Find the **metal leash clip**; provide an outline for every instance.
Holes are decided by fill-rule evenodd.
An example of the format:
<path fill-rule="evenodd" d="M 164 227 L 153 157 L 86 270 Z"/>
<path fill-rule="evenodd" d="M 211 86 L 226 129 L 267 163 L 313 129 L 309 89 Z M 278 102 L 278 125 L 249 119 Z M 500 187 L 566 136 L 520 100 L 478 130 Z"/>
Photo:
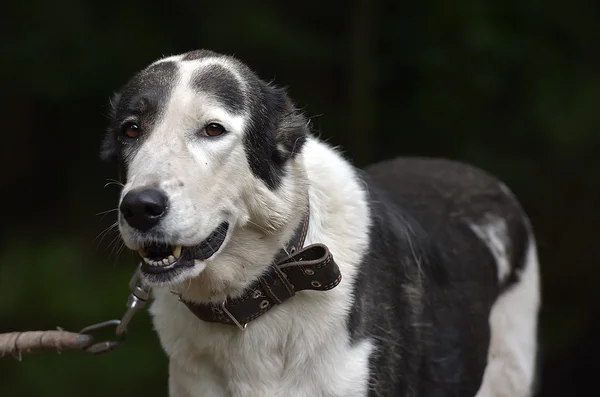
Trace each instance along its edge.
<path fill-rule="evenodd" d="M 116 319 L 106 321 L 88 326 L 81 330 L 79 334 L 91 334 L 107 328 L 115 328 L 116 339 L 95 343 L 85 349 L 88 353 L 97 354 L 104 353 L 113 350 L 121 344 L 125 339 L 127 328 L 135 313 L 143 309 L 146 305 L 150 295 L 150 288 L 142 283 L 140 270 L 141 262 L 130 280 L 129 284 L 130 294 L 128 298 L 126 306 L 127 308 L 121 320 Z"/>

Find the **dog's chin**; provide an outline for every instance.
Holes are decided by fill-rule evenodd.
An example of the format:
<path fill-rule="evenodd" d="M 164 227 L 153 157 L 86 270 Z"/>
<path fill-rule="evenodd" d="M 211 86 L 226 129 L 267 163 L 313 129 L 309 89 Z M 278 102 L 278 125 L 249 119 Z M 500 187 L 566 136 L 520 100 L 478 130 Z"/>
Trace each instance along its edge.
<path fill-rule="evenodd" d="M 168 243 L 149 243 L 138 250 L 143 260 L 141 268 L 141 272 L 144 279 L 148 284 L 155 285 L 168 285 L 178 283 L 186 279 L 199 275 L 202 270 L 204 270 L 206 260 L 218 254 L 226 239 L 229 226 L 228 222 L 223 222 L 203 241 L 199 244 L 192 246 L 172 245 Z"/>

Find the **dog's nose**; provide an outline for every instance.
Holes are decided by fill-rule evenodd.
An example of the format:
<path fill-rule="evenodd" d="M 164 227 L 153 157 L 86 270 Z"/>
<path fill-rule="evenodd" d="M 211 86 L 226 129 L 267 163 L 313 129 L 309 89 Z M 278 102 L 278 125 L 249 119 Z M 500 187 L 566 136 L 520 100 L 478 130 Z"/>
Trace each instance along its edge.
<path fill-rule="evenodd" d="M 154 188 L 149 188 L 145 189 L 139 189 L 130 191 L 124 196 L 120 205 L 120 212 L 128 224 L 132 227 L 141 231 L 146 231 L 156 225 L 159 221 L 167 212 L 167 196 L 162 190 Z"/>

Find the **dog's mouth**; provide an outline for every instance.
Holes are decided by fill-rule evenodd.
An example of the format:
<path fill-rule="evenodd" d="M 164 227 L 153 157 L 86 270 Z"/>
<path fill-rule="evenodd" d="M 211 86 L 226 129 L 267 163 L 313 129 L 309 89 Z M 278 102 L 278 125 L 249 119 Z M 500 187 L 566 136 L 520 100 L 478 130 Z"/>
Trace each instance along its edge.
<path fill-rule="evenodd" d="M 194 267 L 194 260 L 206 260 L 215 254 L 220 248 L 225 240 L 229 226 L 226 221 L 217 227 L 206 239 L 199 244 L 194 246 L 173 245 L 166 243 L 150 243 L 146 244 L 141 248 L 138 251 L 143 260 L 141 268 L 142 272 L 149 276 L 159 276 L 155 281 L 169 281 L 165 278 L 171 278 L 175 276 L 177 271 L 185 268 Z M 163 275 L 168 277 L 161 277 L 159 275 Z"/>
<path fill-rule="evenodd" d="M 166 244 L 151 244 L 140 250 L 138 252 L 146 264 L 152 267 L 162 267 L 171 265 L 180 260 L 183 249 L 182 245 L 173 246 Z"/>

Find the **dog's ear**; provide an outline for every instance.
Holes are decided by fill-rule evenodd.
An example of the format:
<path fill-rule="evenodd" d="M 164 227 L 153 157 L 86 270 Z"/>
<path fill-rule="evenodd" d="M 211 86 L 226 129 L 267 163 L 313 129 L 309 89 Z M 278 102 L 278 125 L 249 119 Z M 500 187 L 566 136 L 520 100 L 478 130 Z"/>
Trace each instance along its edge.
<path fill-rule="evenodd" d="M 270 109 L 274 114 L 274 120 L 277 120 L 275 127 L 275 146 L 271 156 L 274 161 L 279 164 L 283 164 L 300 152 L 306 140 L 308 133 L 308 124 L 306 119 L 302 113 L 297 109 L 284 88 L 271 88 L 271 105 L 274 106 Z"/>
<path fill-rule="evenodd" d="M 260 82 L 260 95 L 250 98 L 252 112 L 250 116 L 250 125 L 244 138 L 250 166 L 254 174 L 261 179 L 272 189 L 278 186 L 284 173 L 284 166 L 288 160 L 293 159 L 301 150 L 308 134 L 308 129 L 305 117 L 297 110 L 284 89 L 275 87 L 266 83 Z"/>
<path fill-rule="evenodd" d="M 102 160 L 107 162 L 116 163 L 118 154 L 118 144 L 117 138 L 114 132 L 114 123 L 116 110 L 120 98 L 120 94 L 116 93 L 110 98 L 109 103 L 108 127 L 102 142 L 101 146 L 100 155 Z"/>

